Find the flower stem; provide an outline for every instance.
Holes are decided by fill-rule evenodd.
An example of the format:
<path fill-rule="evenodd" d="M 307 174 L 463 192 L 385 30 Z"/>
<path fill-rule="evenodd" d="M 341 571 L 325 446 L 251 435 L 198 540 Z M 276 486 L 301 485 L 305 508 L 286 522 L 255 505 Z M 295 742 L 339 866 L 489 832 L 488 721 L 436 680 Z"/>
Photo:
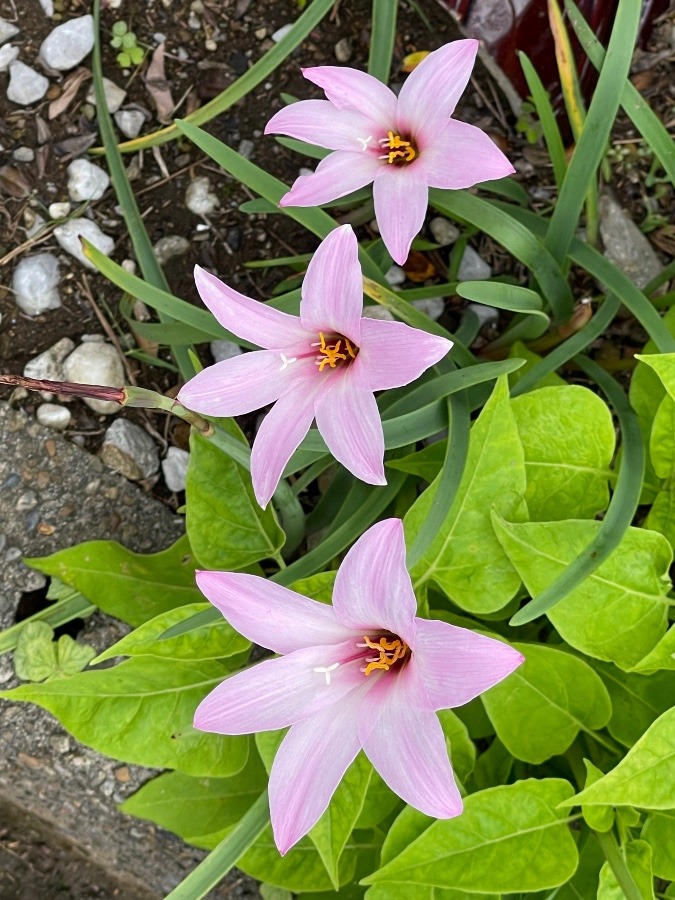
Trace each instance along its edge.
<path fill-rule="evenodd" d="M 594 832 L 595 836 L 616 879 L 627 900 L 642 900 L 642 895 L 632 876 L 612 830 L 605 833 Z"/>

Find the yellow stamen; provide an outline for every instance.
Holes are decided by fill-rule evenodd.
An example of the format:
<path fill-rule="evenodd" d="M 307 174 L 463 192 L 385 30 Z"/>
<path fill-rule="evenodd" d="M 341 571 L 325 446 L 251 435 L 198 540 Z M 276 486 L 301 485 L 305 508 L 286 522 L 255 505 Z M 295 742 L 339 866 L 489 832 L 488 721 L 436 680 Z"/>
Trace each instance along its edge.
<path fill-rule="evenodd" d="M 407 644 L 398 638 L 388 641 L 384 637 L 380 638 L 378 642 L 371 641 L 368 636 L 364 636 L 365 646 L 379 652 L 379 658 L 373 660 L 368 663 L 363 671 L 367 677 L 375 670 L 389 670 L 393 665 L 404 657 L 409 649 Z"/>
<path fill-rule="evenodd" d="M 417 152 L 410 141 L 404 140 L 401 136 L 389 131 L 387 137 L 379 141 L 383 148 L 390 151 L 380 158 L 387 160 L 388 164 L 392 164 L 398 162 L 403 162 L 408 163 L 414 160 L 417 156 Z"/>
<path fill-rule="evenodd" d="M 321 373 L 327 364 L 331 369 L 336 367 L 340 361 L 347 362 L 349 357 L 344 353 L 340 351 L 344 340 L 344 348 L 352 359 L 356 359 L 356 352 L 349 339 L 343 337 L 337 340 L 332 344 L 327 344 L 323 333 L 319 332 L 320 342 L 318 349 L 319 355 L 315 362 Z"/>

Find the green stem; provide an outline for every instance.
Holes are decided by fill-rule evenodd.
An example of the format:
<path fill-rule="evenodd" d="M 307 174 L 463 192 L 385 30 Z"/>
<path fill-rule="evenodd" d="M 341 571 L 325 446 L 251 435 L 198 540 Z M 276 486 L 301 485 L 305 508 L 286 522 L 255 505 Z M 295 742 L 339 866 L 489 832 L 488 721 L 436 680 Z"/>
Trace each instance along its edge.
<path fill-rule="evenodd" d="M 595 836 L 616 879 L 627 900 L 644 900 L 641 893 L 633 878 L 612 830 L 606 833 L 594 832 Z"/>

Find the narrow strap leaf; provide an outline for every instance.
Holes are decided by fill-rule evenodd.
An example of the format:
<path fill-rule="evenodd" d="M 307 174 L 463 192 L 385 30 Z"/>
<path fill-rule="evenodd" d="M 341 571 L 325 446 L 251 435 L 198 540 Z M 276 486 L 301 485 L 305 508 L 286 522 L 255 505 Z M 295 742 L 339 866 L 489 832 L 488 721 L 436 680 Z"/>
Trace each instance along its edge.
<path fill-rule="evenodd" d="M 368 62 L 368 73 L 388 85 L 391 67 L 393 51 L 396 34 L 398 3 L 394 0 L 372 0 L 372 30 L 370 44 L 370 52 Z"/>

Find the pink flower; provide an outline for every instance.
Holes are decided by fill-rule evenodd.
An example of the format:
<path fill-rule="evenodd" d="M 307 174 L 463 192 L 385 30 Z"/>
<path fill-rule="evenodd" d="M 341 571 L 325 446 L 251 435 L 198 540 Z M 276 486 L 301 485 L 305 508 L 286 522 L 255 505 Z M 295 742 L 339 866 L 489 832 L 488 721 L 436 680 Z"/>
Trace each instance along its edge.
<path fill-rule="evenodd" d="M 196 374 L 180 391 L 178 399 L 185 406 L 199 413 L 215 416 L 237 416 L 276 402 L 261 424 L 252 449 L 251 470 L 254 492 L 264 508 L 273 494 L 290 457 L 306 435 L 314 419 L 332 455 L 361 480 L 374 484 L 386 484 L 383 465 L 384 443 L 382 427 L 373 392 L 406 385 L 447 354 L 453 343 L 401 323 L 363 318 L 363 285 L 356 238 L 350 226 L 341 226 L 330 233 L 315 252 L 304 278 L 299 317 L 288 315 L 242 295 L 197 266 L 194 277 L 202 299 L 220 323 L 236 335 L 265 348 L 223 361 Z"/>
<path fill-rule="evenodd" d="M 413 238 L 421 228 L 427 208 L 429 187 L 452 189 L 467 188 L 481 181 L 497 179 L 515 172 L 506 157 L 480 129 L 450 117 L 470 77 L 478 47 L 476 40 L 456 40 L 429 54 L 410 74 L 397 96 L 379 80 L 359 70 L 332 66 L 305 68 L 302 75 L 325 91 L 327 100 L 310 100 L 293 103 L 273 116 L 264 132 L 284 134 L 334 151 L 320 162 L 314 174 L 297 178 L 291 190 L 281 199 L 281 206 L 317 206 L 346 195 L 372 182 L 376 215 L 383 241 L 396 263 L 405 262 Z"/>
<path fill-rule="evenodd" d="M 437 620 L 416 618 L 416 602 L 406 565 L 402 521 L 390 518 L 371 527 L 349 550 L 336 576 L 332 607 L 307 598 L 261 577 L 240 573 L 199 572 L 197 585 L 237 631 L 281 656 L 260 663 L 223 681 L 197 708 L 194 723 L 198 729 L 227 735 L 291 728 L 278 749 L 270 775 L 269 792 L 271 818 L 277 848 L 283 855 L 318 821 L 350 763 L 362 748 L 387 785 L 408 803 L 431 817 L 448 818 L 461 814 L 462 806 L 436 710 L 463 705 L 510 674 L 524 658 L 507 644 Z"/>

